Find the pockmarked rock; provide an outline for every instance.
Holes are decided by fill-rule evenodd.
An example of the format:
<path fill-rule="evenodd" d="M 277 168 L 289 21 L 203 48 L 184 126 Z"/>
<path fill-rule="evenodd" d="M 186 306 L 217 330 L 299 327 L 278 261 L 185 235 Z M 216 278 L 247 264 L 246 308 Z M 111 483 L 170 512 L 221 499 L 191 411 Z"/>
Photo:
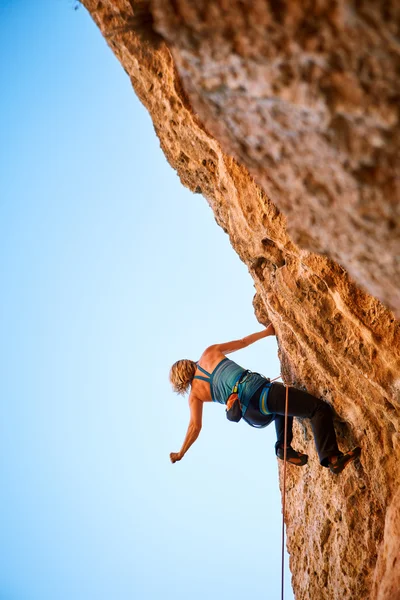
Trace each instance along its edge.
<path fill-rule="evenodd" d="M 293 240 L 303 248 L 326 254 L 343 266 L 358 283 L 393 309 L 400 310 L 399 278 L 400 274 L 400 3 L 395 0 L 300 2 L 255 0 L 251 2 L 216 0 L 151 0 L 155 28 L 167 42 L 194 109 L 225 151 L 246 166 L 268 196 L 288 218 L 288 228 Z"/>
<path fill-rule="evenodd" d="M 306 422 L 296 421 L 294 446 L 311 457 L 306 468 L 288 467 L 287 504 L 287 545 L 296 600 L 393 600 L 400 597 L 399 465 L 400 451 L 400 328 L 391 309 L 399 309 L 399 156 L 399 6 L 397 2 L 311 2 L 192 0 L 139 2 L 124 0 L 83 0 L 130 79 L 136 93 L 150 113 L 163 152 L 185 186 L 206 198 L 218 223 L 229 236 L 232 247 L 247 266 L 255 285 L 254 309 L 261 324 L 272 321 L 277 332 L 282 371 L 286 383 L 305 388 L 333 405 L 339 445 L 344 450 L 360 444 L 363 456 L 337 477 L 319 466 L 310 429 Z"/>

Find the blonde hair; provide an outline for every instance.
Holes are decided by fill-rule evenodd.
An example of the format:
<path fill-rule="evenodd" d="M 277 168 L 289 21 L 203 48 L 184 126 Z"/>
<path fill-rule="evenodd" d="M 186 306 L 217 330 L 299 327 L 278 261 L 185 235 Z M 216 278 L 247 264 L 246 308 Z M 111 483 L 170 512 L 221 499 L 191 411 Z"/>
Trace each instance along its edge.
<path fill-rule="evenodd" d="M 184 395 L 188 390 L 191 384 L 196 371 L 197 366 L 195 362 L 191 360 L 187 359 L 182 359 L 184 360 L 179 360 L 173 364 L 170 370 L 169 377 L 171 383 L 174 391 L 179 394 Z"/>

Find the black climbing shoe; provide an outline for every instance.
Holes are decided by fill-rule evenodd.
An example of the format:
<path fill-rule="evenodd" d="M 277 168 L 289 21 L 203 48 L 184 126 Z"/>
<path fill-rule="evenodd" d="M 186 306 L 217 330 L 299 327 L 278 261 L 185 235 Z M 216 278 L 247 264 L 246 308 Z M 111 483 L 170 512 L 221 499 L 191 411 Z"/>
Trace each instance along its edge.
<path fill-rule="evenodd" d="M 329 466 L 330 471 L 334 474 L 340 474 L 345 468 L 349 464 L 359 457 L 361 453 L 361 447 L 356 447 L 348 452 L 344 454 L 338 455 L 336 463 L 330 463 Z"/>
<path fill-rule="evenodd" d="M 290 446 L 286 449 L 286 461 L 296 466 L 303 466 L 307 463 L 308 459 L 308 455 L 300 453 L 295 450 Z M 276 455 L 280 460 L 284 460 L 284 448 L 278 447 L 276 451 Z"/>

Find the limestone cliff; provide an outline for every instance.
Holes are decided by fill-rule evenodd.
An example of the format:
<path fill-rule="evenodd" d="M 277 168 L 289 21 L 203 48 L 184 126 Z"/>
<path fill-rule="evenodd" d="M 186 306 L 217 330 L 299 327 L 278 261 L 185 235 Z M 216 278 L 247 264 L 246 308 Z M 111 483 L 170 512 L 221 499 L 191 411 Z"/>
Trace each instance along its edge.
<path fill-rule="evenodd" d="M 399 162 L 399 3 L 333 0 L 284 3 L 278 0 L 245 2 L 238 0 L 154 0 L 150 3 L 121 0 L 83 0 L 132 81 L 135 91 L 150 113 L 165 156 L 188 188 L 204 195 L 241 259 L 246 263 L 256 285 L 255 309 L 260 322 L 272 321 L 277 331 L 284 379 L 326 399 L 335 408 L 339 442 L 344 449 L 359 443 L 363 450 L 361 462 L 348 468 L 338 479 L 318 466 L 310 430 L 306 423 L 296 423 L 296 446 L 310 454 L 310 467 L 305 471 L 289 467 L 287 501 L 287 537 L 293 585 L 297 600 L 400 599 L 400 470 L 397 462 L 400 457 L 400 328 L 389 308 L 400 309 L 399 282 L 400 273 L 398 172 Z M 356 285 L 355 281 L 384 301 L 387 307 Z"/>

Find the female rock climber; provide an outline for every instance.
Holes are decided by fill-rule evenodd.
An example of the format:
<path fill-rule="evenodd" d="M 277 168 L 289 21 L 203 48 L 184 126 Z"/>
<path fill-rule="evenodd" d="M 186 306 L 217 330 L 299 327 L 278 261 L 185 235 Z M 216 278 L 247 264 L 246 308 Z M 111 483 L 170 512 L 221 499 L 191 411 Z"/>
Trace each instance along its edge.
<path fill-rule="evenodd" d="M 239 407 L 240 416 L 232 419 L 237 421 L 241 417 L 254 427 L 264 427 L 275 421 L 277 440 L 275 447 L 277 457 L 283 461 L 284 454 L 285 386 L 279 383 L 272 383 L 260 374 L 248 371 L 226 357 L 225 355 L 246 347 L 263 338 L 276 334 L 272 324 L 265 329 L 236 341 L 208 346 L 197 363 L 191 360 L 178 360 L 170 369 L 170 381 L 175 392 L 183 394 L 190 390 L 189 398 L 190 418 L 187 433 L 180 451 L 169 455 L 172 463 L 179 462 L 199 436 L 202 426 L 203 403 L 212 401 L 227 405 L 228 411 L 234 411 L 234 406 Z M 360 455 L 360 447 L 345 453 L 340 452 L 336 440 L 331 409 L 327 403 L 301 390 L 289 387 L 289 398 L 286 459 L 293 465 L 304 466 L 309 457 L 291 448 L 293 417 L 305 417 L 310 419 L 321 466 L 330 468 L 332 473 L 339 474 L 351 462 Z"/>

